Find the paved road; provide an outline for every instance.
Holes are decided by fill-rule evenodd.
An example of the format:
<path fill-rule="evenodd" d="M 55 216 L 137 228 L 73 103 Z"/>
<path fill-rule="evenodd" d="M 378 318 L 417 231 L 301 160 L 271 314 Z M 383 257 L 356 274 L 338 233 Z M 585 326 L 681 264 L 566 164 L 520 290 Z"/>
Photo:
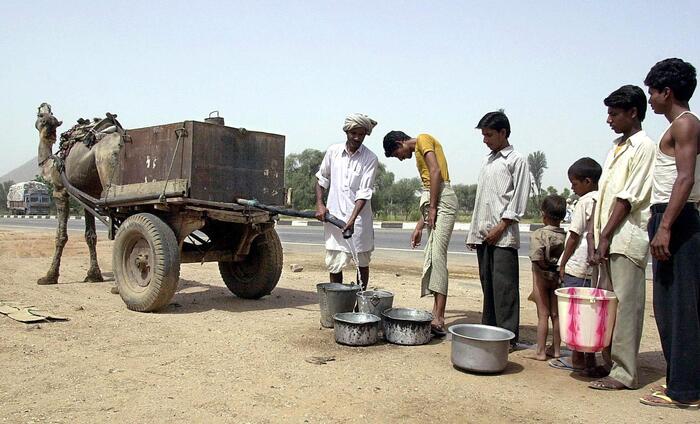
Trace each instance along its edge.
<path fill-rule="evenodd" d="M 375 247 L 378 252 L 394 253 L 399 261 L 402 252 L 417 255 L 422 255 L 421 249 L 410 249 L 409 244 L 410 230 L 394 229 L 375 229 Z M 284 225 L 276 227 L 282 243 L 300 245 L 323 246 L 323 229 L 319 226 L 288 226 Z M 466 256 L 468 265 L 477 266 L 475 253 L 466 249 L 464 242 L 466 235 L 466 231 L 454 231 L 449 245 L 448 252 L 453 260 Z M 55 219 L 33 219 L 11 218 L 0 218 L 0 227 L 31 228 L 37 229 L 42 228 L 55 229 L 57 224 Z M 530 238 L 530 233 L 521 233 L 521 245 L 519 252 L 521 269 L 530 269 L 530 264 L 528 258 Z M 84 220 L 68 220 L 69 230 L 84 231 Z M 98 232 L 106 233 L 106 228 L 101 222 L 96 221 Z M 646 270 L 647 279 L 651 279 L 652 274 L 651 263 L 649 263 Z"/>
<path fill-rule="evenodd" d="M 278 226 L 277 231 L 283 243 L 287 243 L 319 245 L 323 244 L 323 228 L 318 226 Z M 375 247 L 380 250 L 415 251 L 409 247 L 410 230 L 394 229 L 375 229 Z M 55 229 L 57 224 L 55 219 L 0 218 L 0 226 L 27 228 L 46 228 Z M 474 255 L 473 251 L 468 251 L 465 246 L 466 231 L 454 231 L 447 251 L 452 254 L 465 255 Z M 530 240 L 529 233 L 521 233 L 521 247 L 519 251 L 520 255 L 526 257 L 528 253 Z M 68 220 L 69 230 L 84 230 L 84 220 Z M 106 228 L 101 222 L 97 221 L 97 231 L 106 232 Z"/>

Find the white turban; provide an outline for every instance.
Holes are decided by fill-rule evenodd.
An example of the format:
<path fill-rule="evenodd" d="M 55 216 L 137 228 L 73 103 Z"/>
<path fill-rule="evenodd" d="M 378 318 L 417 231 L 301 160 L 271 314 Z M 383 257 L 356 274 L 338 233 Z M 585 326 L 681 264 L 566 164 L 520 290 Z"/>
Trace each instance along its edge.
<path fill-rule="evenodd" d="M 373 128 L 377 125 L 377 121 L 374 120 L 363 114 L 355 113 L 350 115 L 345 119 L 343 127 L 343 131 L 347 132 L 355 128 L 361 127 L 366 130 L 366 135 L 370 135 Z"/>

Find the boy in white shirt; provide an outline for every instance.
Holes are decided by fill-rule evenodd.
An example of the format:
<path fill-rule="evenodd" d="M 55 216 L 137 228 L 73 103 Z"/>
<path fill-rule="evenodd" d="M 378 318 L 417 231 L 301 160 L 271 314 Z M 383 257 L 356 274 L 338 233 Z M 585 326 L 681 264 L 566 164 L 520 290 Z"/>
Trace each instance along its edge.
<path fill-rule="evenodd" d="M 601 165 L 591 158 L 585 157 L 574 162 L 568 170 L 568 177 L 571 183 L 572 191 L 580 198 L 575 206 L 568 232 L 564 252 L 561 258 L 560 267 L 560 277 L 563 287 L 591 287 L 593 268 L 588 263 L 588 247 L 587 238 L 588 228 L 592 226 L 592 217 L 598 193 L 598 182 L 602 173 Z M 571 366 L 574 370 L 582 370 L 587 377 L 599 378 L 608 374 L 602 367 L 596 367 L 595 354 L 572 351 Z"/>

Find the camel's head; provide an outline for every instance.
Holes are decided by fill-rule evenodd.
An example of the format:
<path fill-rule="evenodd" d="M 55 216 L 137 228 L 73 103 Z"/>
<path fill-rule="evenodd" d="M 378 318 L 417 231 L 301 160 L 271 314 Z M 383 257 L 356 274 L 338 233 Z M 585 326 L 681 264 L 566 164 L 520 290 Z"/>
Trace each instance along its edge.
<path fill-rule="evenodd" d="M 35 128 L 40 132 L 40 136 L 48 138 L 55 141 L 56 137 L 56 128 L 62 124 L 62 121 L 60 121 L 52 114 L 50 105 L 46 103 L 42 103 L 38 108 L 37 117 L 35 124 Z"/>

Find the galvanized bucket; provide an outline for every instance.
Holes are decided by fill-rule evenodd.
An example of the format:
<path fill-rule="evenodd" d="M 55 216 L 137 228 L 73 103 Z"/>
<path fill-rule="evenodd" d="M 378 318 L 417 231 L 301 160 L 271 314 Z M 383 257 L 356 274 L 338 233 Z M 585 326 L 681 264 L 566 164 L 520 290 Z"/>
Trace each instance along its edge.
<path fill-rule="evenodd" d="M 391 292 L 383 290 L 377 290 L 373 291 L 362 291 L 357 293 L 357 303 L 359 312 L 372 314 L 381 318 L 383 311 L 392 307 L 394 295 Z"/>
<path fill-rule="evenodd" d="M 356 300 L 356 293 L 361 290 L 361 286 L 356 284 L 351 284 L 347 285 L 339 283 L 320 283 L 316 286 L 319 297 L 320 309 L 320 323 L 324 328 L 334 328 L 334 320 L 333 318 L 336 313 L 352 312 L 355 306 Z"/>

